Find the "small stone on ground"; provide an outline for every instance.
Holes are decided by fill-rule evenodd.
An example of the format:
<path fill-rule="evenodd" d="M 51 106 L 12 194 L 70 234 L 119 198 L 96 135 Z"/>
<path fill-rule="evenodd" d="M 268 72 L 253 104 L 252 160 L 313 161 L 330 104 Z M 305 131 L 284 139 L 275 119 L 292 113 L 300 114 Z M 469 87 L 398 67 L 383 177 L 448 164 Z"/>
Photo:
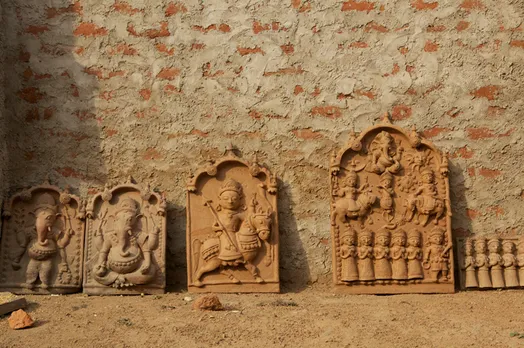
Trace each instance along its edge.
<path fill-rule="evenodd" d="M 20 309 L 12 313 L 8 320 L 10 328 L 15 330 L 30 327 L 34 324 L 33 320 L 24 310 Z"/>
<path fill-rule="evenodd" d="M 213 294 L 210 294 L 200 297 L 193 302 L 193 309 L 207 310 L 216 311 L 220 311 L 224 309 L 224 308 L 219 299 L 217 295 Z"/>

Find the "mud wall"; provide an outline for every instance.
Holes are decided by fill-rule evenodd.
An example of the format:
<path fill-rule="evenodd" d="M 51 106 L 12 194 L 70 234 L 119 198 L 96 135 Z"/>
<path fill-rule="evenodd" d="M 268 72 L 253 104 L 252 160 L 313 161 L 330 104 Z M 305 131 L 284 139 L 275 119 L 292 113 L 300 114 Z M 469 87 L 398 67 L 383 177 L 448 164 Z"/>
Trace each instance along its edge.
<path fill-rule="evenodd" d="M 138 181 L 149 181 L 169 198 L 170 282 L 185 283 L 185 183 L 187 175 L 207 156 L 218 156 L 231 141 L 248 156 L 259 150 L 259 158 L 280 176 L 281 276 L 287 289 L 298 289 L 310 282 L 330 282 L 329 187 L 329 153 L 344 144 L 351 128 L 361 132 L 388 110 L 397 124 L 416 128 L 451 155 L 451 181 L 454 233 L 459 237 L 467 234 L 516 233 L 522 226 L 524 144 L 523 140 L 524 4 L 518 1 L 472 0 L 326 1 L 286 0 L 201 2 L 196 0 L 167 1 L 111 0 L 4 0 L 5 65 L 4 63 L 10 190 L 41 182 L 46 176 L 63 187 L 67 184 L 79 189 L 81 195 L 132 175 Z"/>

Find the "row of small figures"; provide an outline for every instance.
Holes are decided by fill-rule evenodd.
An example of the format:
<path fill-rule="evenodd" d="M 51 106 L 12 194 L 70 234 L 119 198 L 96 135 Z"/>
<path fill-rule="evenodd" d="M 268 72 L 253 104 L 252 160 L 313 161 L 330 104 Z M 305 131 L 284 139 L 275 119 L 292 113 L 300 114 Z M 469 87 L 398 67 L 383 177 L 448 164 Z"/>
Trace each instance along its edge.
<path fill-rule="evenodd" d="M 505 288 L 524 286 L 524 239 L 519 240 L 518 244 L 518 254 L 515 256 L 515 245 L 514 241 L 507 239 L 501 240 L 498 238 L 492 238 L 488 240 L 482 237 L 474 239 L 467 239 L 464 243 L 464 262 L 463 269 L 465 272 L 465 288 Z M 502 245 L 502 254 L 501 251 L 501 243 Z"/>

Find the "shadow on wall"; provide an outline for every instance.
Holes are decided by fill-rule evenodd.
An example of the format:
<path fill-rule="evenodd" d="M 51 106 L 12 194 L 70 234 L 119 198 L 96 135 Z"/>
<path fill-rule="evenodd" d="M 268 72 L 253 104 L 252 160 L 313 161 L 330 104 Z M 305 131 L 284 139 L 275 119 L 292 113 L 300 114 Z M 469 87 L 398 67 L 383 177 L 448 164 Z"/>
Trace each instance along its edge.
<path fill-rule="evenodd" d="M 48 177 L 53 184 L 63 187 L 67 185 L 80 189 L 80 195 L 84 197 L 89 185 L 102 185 L 106 180 L 106 171 L 102 157 L 100 130 L 97 123 L 98 116 L 94 103 L 99 88 L 97 78 L 86 73 L 84 65 L 79 63 L 79 52 L 88 52 L 87 44 L 96 49 L 93 40 L 80 41 L 74 34 L 75 28 L 81 20 L 82 10 L 80 3 L 66 0 L 52 2 L 36 0 L 12 0 L 6 2 L 3 11 L 3 27 L 6 47 L 3 68 L 5 72 L 5 92 L 6 96 L 5 115 L 8 159 L 7 170 L 8 189 L 10 193 L 25 187 L 41 183 Z"/>

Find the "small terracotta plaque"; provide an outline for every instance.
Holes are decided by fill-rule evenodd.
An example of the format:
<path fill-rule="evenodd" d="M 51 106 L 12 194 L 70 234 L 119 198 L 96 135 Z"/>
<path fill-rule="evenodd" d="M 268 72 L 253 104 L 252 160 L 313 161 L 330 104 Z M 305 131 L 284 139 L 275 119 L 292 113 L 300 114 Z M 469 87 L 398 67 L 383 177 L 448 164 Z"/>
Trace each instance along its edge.
<path fill-rule="evenodd" d="M 331 156 L 331 225 L 333 244 L 334 281 L 337 291 L 349 293 L 446 293 L 454 291 L 454 283 L 451 226 L 451 212 L 449 200 L 448 159 L 428 141 L 420 137 L 415 130 L 408 131 L 391 124 L 386 114 L 382 122 L 359 135 L 352 134 L 347 146 Z"/>
<path fill-rule="evenodd" d="M 251 162 L 239 158 L 230 147 L 224 157 L 215 161 L 210 159 L 203 168 L 190 178 L 188 185 L 187 208 L 187 247 L 188 283 L 189 291 L 196 292 L 279 292 L 279 241 L 277 210 L 277 190 L 276 177 L 272 176 L 269 170 L 258 164 L 256 158 Z"/>
<path fill-rule="evenodd" d="M 8 291 L 19 294 L 50 293 L 71 293 L 80 291 L 81 286 L 83 245 L 84 241 L 85 211 L 78 198 L 67 191 L 61 191 L 58 187 L 47 184 L 31 188 L 13 196 L 6 204 L 4 208 L 0 257 L 0 287 Z"/>
<path fill-rule="evenodd" d="M 83 292 L 88 294 L 103 295 L 162 294 L 165 290 L 166 202 L 162 196 L 132 183 L 126 183 L 104 191 L 94 196 L 87 208 L 87 220 L 85 266 Z"/>
<path fill-rule="evenodd" d="M 460 267 L 460 288 L 470 290 L 479 290 L 524 287 L 524 237 L 499 237 L 495 236 L 487 237 L 478 236 L 473 238 L 460 238 L 457 240 L 458 258 L 458 263 Z"/>

